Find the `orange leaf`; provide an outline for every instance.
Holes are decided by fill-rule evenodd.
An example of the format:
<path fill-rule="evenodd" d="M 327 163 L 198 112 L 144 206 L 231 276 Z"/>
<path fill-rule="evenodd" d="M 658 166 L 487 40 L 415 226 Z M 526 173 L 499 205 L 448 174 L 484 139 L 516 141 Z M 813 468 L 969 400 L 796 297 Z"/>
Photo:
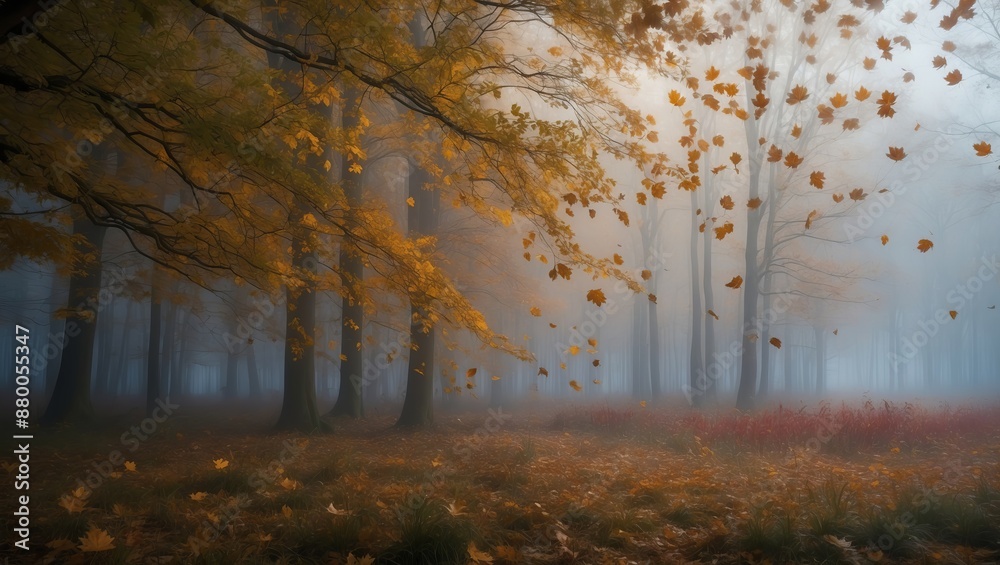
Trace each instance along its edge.
<path fill-rule="evenodd" d="M 652 276 L 652 274 L 650 270 L 643 270 L 641 273 L 641 278 L 644 280 L 649 280 Z"/>
<path fill-rule="evenodd" d="M 726 222 L 723 226 L 714 228 L 715 233 L 717 239 L 721 240 L 725 238 L 725 236 L 733 232 L 734 226 L 731 222 Z"/>
<path fill-rule="evenodd" d="M 772 144 L 768 152 L 768 162 L 778 162 L 782 159 L 783 151 L 776 146 Z"/>
<path fill-rule="evenodd" d="M 889 236 L 884 234 L 881 237 L 881 242 L 883 246 L 887 245 L 887 244 L 889 241 Z"/>
<path fill-rule="evenodd" d="M 734 206 L 733 199 L 728 194 L 720 199 L 720 204 L 724 210 L 732 210 Z"/>
<path fill-rule="evenodd" d="M 855 188 L 849 193 L 849 197 L 853 200 L 858 201 L 864 200 L 866 196 L 865 191 L 861 188 Z"/>
<path fill-rule="evenodd" d="M 809 96 L 807 88 L 801 85 L 796 85 L 789 94 L 786 100 L 786 104 L 793 105 L 805 101 Z"/>
<path fill-rule="evenodd" d="M 839 203 L 843 201 L 845 199 L 844 198 L 843 194 L 836 193 L 832 195 L 832 197 L 835 203 Z"/>
<path fill-rule="evenodd" d="M 927 239 L 919 239 L 917 249 L 923 253 L 925 253 L 930 250 L 934 246 L 933 242 Z"/>
<path fill-rule="evenodd" d="M 950 316 L 953 320 L 957 318 L 958 312 L 954 310 L 950 310 L 949 313 Z"/>
<path fill-rule="evenodd" d="M 735 152 L 730 156 L 730 160 L 734 165 L 738 165 L 741 161 L 742 157 L 739 153 Z"/>
<path fill-rule="evenodd" d="M 863 65 L 866 70 L 873 70 L 876 64 L 876 59 L 866 57 L 863 62 Z"/>
<path fill-rule="evenodd" d="M 673 105 L 679 107 L 684 104 L 686 99 L 676 90 L 671 90 L 668 95 L 669 102 Z"/>
<path fill-rule="evenodd" d="M 933 67 L 936 69 L 944 68 L 947 64 L 947 59 L 943 56 L 937 54 L 932 61 Z"/>
<path fill-rule="evenodd" d="M 914 22 L 917 17 L 917 13 L 910 11 L 906 11 L 899 21 L 905 24 L 909 24 Z"/>
<path fill-rule="evenodd" d="M 773 346 L 778 349 L 780 349 L 782 344 L 781 340 L 776 337 L 772 337 L 771 339 L 770 337 L 769 343 Z"/>
<path fill-rule="evenodd" d="M 471 368 L 467 370 L 466 374 L 466 378 L 473 378 L 477 373 L 478 369 L 476 368 Z"/>
<path fill-rule="evenodd" d="M 753 198 L 748 201 L 747 205 L 748 209 L 752 210 L 756 209 L 761 205 L 762 201 L 760 198 Z"/>
<path fill-rule="evenodd" d="M 830 98 L 830 102 L 834 108 L 841 108 L 847 105 L 848 101 L 848 96 L 842 93 L 838 93 L 831 97 Z"/>
<path fill-rule="evenodd" d="M 606 297 L 601 289 L 593 289 L 588 292 L 586 296 L 587 300 L 593 302 L 595 305 L 600 306 L 606 302 Z"/>
<path fill-rule="evenodd" d="M 953 86 L 961 82 L 962 78 L 962 74 L 959 69 L 954 69 L 944 77 L 946 81 L 949 85 Z"/>
<path fill-rule="evenodd" d="M 859 129 L 860 125 L 858 118 L 848 118 L 850 119 L 845 119 L 842 126 L 843 130 L 855 130 Z"/>
<path fill-rule="evenodd" d="M 859 101 L 863 101 L 867 99 L 872 93 L 862 86 L 854 93 L 855 98 Z"/>
<path fill-rule="evenodd" d="M 808 215 L 804 225 L 805 229 L 810 229 L 813 221 L 818 218 L 820 214 L 818 210 L 812 210 Z"/>
<path fill-rule="evenodd" d="M 793 128 L 791 132 L 791 136 L 794 138 L 798 139 L 802 133 L 802 129 L 797 123 Z"/>
<path fill-rule="evenodd" d="M 707 312 L 708 315 L 710 315 L 717 320 L 719 320 L 719 316 L 711 309 L 708 309 Z"/>
<path fill-rule="evenodd" d="M 990 155 L 992 152 L 991 144 L 984 141 L 974 144 L 973 147 L 976 151 L 976 156 L 984 157 Z"/>
<path fill-rule="evenodd" d="M 540 367 L 538 371 L 538 375 L 544 375 L 542 376 L 548 377 L 549 375 L 548 371 L 544 367 Z"/>
<path fill-rule="evenodd" d="M 706 71 L 705 78 L 708 81 L 714 81 L 720 75 L 720 71 L 713 66 Z"/>
<path fill-rule="evenodd" d="M 786 167 L 792 168 L 796 168 L 805 160 L 794 152 L 790 152 L 786 155 L 784 163 Z"/>
<path fill-rule="evenodd" d="M 530 310 L 530 314 L 535 317 L 539 317 L 541 316 L 541 312 L 540 308 L 536 307 L 531 307 Z"/>
<path fill-rule="evenodd" d="M 946 52 L 954 52 L 956 48 L 956 46 L 953 42 L 949 40 L 950 41 L 944 41 L 942 45 L 942 50 Z"/>
<path fill-rule="evenodd" d="M 822 171 L 815 171 L 810 174 L 810 185 L 811 185 L 821 190 L 824 187 L 825 175 Z"/>
<path fill-rule="evenodd" d="M 737 275 L 728 283 L 724 286 L 731 288 L 738 289 L 742 286 L 743 280 L 741 276 Z"/>
<path fill-rule="evenodd" d="M 569 386 L 578 392 L 582 391 L 582 387 L 578 384 L 576 380 L 573 380 L 569 381 Z"/>
<path fill-rule="evenodd" d="M 896 147 L 890 146 L 888 152 L 886 156 L 895 161 L 900 161 L 906 157 L 906 153 L 902 147 Z"/>

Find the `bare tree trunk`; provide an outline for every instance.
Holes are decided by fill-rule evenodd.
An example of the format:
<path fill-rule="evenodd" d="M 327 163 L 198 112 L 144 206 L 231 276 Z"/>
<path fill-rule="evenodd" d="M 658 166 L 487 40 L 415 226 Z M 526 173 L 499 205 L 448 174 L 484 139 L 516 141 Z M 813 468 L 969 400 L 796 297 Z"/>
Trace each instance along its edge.
<path fill-rule="evenodd" d="M 155 267 L 154 266 L 150 298 L 149 338 L 147 350 L 146 397 L 145 408 L 147 416 L 151 416 L 153 412 L 157 407 L 156 401 L 160 397 L 161 345 L 161 329 L 162 325 L 161 314 L 162 308 Z"/>

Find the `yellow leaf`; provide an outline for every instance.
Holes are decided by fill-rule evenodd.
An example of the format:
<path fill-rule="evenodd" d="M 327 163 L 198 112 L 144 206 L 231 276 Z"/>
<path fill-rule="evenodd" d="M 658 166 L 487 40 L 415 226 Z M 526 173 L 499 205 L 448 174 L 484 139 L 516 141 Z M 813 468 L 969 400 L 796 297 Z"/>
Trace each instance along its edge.
<path fill-rule="evenodd" d="M 279 482 L 280 486 L 281 486 L 287 490 L 296 490 L 302 485 L 298 481 L 288 478 L 290 477 L 285 477 Z"/>
<path fill-rule="evenodd" d="M 224 469 L 229 466 L 229 461 L 221 458 L 213 461 L 216 470 L 220 470 Z"/>
<path fill-rule="evenodd" d="M 580 350 L 579 346 L 573 345 L 569 347 L 568 352 L 572 355 L 574 356 L 578 354 Z"/>
<path fill-rule="evenodd" d="M 354 163 L 348 168 L 349 172 L 357 174 L 359 174 L 362 172 L 362 168 L 360 164 L 356 163 Z"/>
<path fill-rule="evenodd" d="M 737 275 L 728 283 L 725 286 L 730 288 L 737 289 L 741 287 L 743 280 L 741 276 Z"/>
<path fill-rule="evenodd" d="M 927 239 L 919 239 L 917 248 L 920 252 L 925 253 L 931 249 L 934 245 L 932 241 Z"/>
<path fill-rule="evenodd" d="M 198 491 L 200 492 L 191 493 L 189 496 L 191 500 L 196 501 L 200 501 L 204 500 L 207 495 L 207 493 L 206 492 L 202 492 Z"/>
<path fill-rule="evenodd" d="M 132 472 L 136 472 L 136 466 L 135 462 L 131 461 L 125 461 L 124 466 L 127 471 Z"/>
<path fill-rule="evenodd" d="M 492 381 L 500 381 L 502 377 L 494 375 L 491 378 Z"/>
<path fill-rule="evenodd" d="M 530 307 L 530 314 L 535 317 L 539 317 L 541 316 L 541 312 L 540 308 L 536 307 L 532 307 L 531 309 Z"/>
<path fill-rule="evenodd" d="M 285 518 L 289 518 L 291 517 L 293 513 L 292 509 L 288 506 L 287 505 L 283 505 L 281 509 L 282 514 Z"/>
<path fill-rule="evenodd" d="M 100 529 L 95 526 L 91 526 L 86 535 L 79 538 L 81 542 L 79 549 L 84 552 L 96 552 L 114 549 L 115 545 L 113 544 L 114 538 L 109 536 L 107 531 Z"/>
<path fill-rule="evenodd" d="M 86 504 L 86 501 L 76 496 L 65 495 L 60 498 L 59 505 L 67 510 L 70 514 L 82 512 Z"/>
<path fill-rule="evenodd" d="M 410 208 L 415 206 L 415 201 L 413 197 L 408 197 L 406 200 L 406 202 Z"/>
<path fill-rule="evenodd" d="M 683 105 L 686 99 L 676 90 L 671 90 L 668 95 L 669 101 L 672 105 L 679 107 Z"/>

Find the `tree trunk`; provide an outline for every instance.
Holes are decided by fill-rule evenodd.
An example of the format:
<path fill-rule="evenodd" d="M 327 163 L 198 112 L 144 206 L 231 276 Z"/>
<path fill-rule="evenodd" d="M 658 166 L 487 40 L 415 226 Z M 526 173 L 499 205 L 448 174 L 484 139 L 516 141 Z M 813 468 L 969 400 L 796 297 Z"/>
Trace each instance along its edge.
<path fill-rule="evenodd" d="M 69 317 L 66 322 L 65 338 L 66 344 L 63 350 L 58 373 L 51 398 L 41 421 L 44 425 L 73 420 L 90 420 L 94 415 L 91 400 L 91 385 L 96 323 L 99 315 L 99 297 L 102 275 L 102 247 L 106 228 L 93 225 L 87 218 L 79 218 L 74 221 L 74 233 L 83 236 L 84 241 L 76 244 L 77 257 L 94 254 L 92 259 L 79 267 L 70 277 L 68 300 Z"/>
<path fill-rule="evenodd" d="M 821 395 L 825 392 L 826 386 L 826 342 L 825 331 L 819 327 L 814 328 L 816 343 L 815 356 L 816 354 L 816 394 Z"/>
<path fill-rule="evenodd" d="M 161 371 L 161 333 L 162 323 L 161 316 L 162 308 L 159 291 L 157 285 L 156 269 L 154 266 L 150 300 L 149 338 L 147 352 L 146 399 L 145 408 L 147 416 L 151 416 L 153 412 L 157 407 L 156 401 L 160 397 Z"/>
<path fill-rule="evenodd" d="M 433 423 L 433 382 L 434 360 L 434 336 L 435 330 L 421 304 L 426 298 L 419 295 L 411 295 L 411 320 L 410 333 L 411 349 L 408 363 L 406 389 L 402 411 L 396 426 L 423 427 Z M 430 175 L 416 164 L 412 162 L 408 182 L 408 192 L 414 203 L 408 210 L 408 230 L 411 237 L 419 237 L 436 233 L 439 213 L 439 192 L 434 189 L 425 189 L 424 185 L 430 180 Z"/>
<path fill-rule="evenodd" d="M 255 399 L 259 398 L 261 394 L 261 382 L 256 361 L 255 350 L 255 345 L 251 342 L 247 346 L 245 353 L 246 357 L 248 381 L 248 389 L 250 398 Z"/>
<path fill-rule="evenodd" d="M 741 360 L 737 398 L 737 407 L 743 411 L 753 408 L 757 384 L 757 343 L 759 335 L 754 334 L 759 294 L 758 237 L 761 221 L 762 207 L 747 210 L 746 225 L 746 245 L 744 257 L 744 284 L 743 309 L 740 329 L 741 333 Z M 761 159 L 761 150 L 748 152 L 749 180 L 749 199 L 760 198 Z M 751 148 L 757 145 L 757 128 L 755 119 L 746 119 L 744 123 L 747 142 Z M 773 205 L 773 201 L 766 204 Z"/>
<path fill-rule="evenodd" d="M 702 319 L 704 315 L 701 301 L 700 274 L 698 256 L 699 216 L 695 213 L 698 209 L 697 191 L 691 191 L 690 261 L 692 308 L 691 341 L 689 364 L 689 402 L 694 405 L 700 405 L 702 396 L 708 380 L 705 371 L 705 359 L 702 348 Z"/>

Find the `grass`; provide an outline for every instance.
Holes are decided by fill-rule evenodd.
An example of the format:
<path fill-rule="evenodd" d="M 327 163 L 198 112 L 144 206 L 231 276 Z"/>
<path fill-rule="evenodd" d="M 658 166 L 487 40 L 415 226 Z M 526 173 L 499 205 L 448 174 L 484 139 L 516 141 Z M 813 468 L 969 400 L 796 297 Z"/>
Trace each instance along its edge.
<path fill-rule="evenodd" d="M 120 430 L 98 431 L 87 446 L 82 436 L 49 438 L 66 450 L 32 452 L 32 543 L 53 562 L 110 563 L 153 562 L 165 555 L 184 563 L 347 563 L 348 557 L 370 555 L 385 564 L 470 563 L 473 555 L 493 557 L 494 563 L 737 562 L 987 562 L 1000 560 L 1000 410 L 989 407 L 927 408 L 879 403 L 797 410 L 777 407 L 754 414 L 668 410 L 605 403 L 544 411 L 545 416 L 520 415 L 494 432 L 469 439 L 484 416 L 477 413 L 448 415 L 433 430 L 407 433 L 393 431 L 391 417 L 375 418 L 340 428 L 337 434 L 309 437 L 215 429 L 205 421 L 181 422 L 129 455 L 137 469 L 107 479 L 72 513 L 58 502 L 115 442 Z M 113 538 L 113 549 L 81 553 L 79 539 L 96 528 Z M 822 429 L 834 430 L 815 445 L 809 442 Z M 11 546 L 0 546 L 1 558 Z"/>

